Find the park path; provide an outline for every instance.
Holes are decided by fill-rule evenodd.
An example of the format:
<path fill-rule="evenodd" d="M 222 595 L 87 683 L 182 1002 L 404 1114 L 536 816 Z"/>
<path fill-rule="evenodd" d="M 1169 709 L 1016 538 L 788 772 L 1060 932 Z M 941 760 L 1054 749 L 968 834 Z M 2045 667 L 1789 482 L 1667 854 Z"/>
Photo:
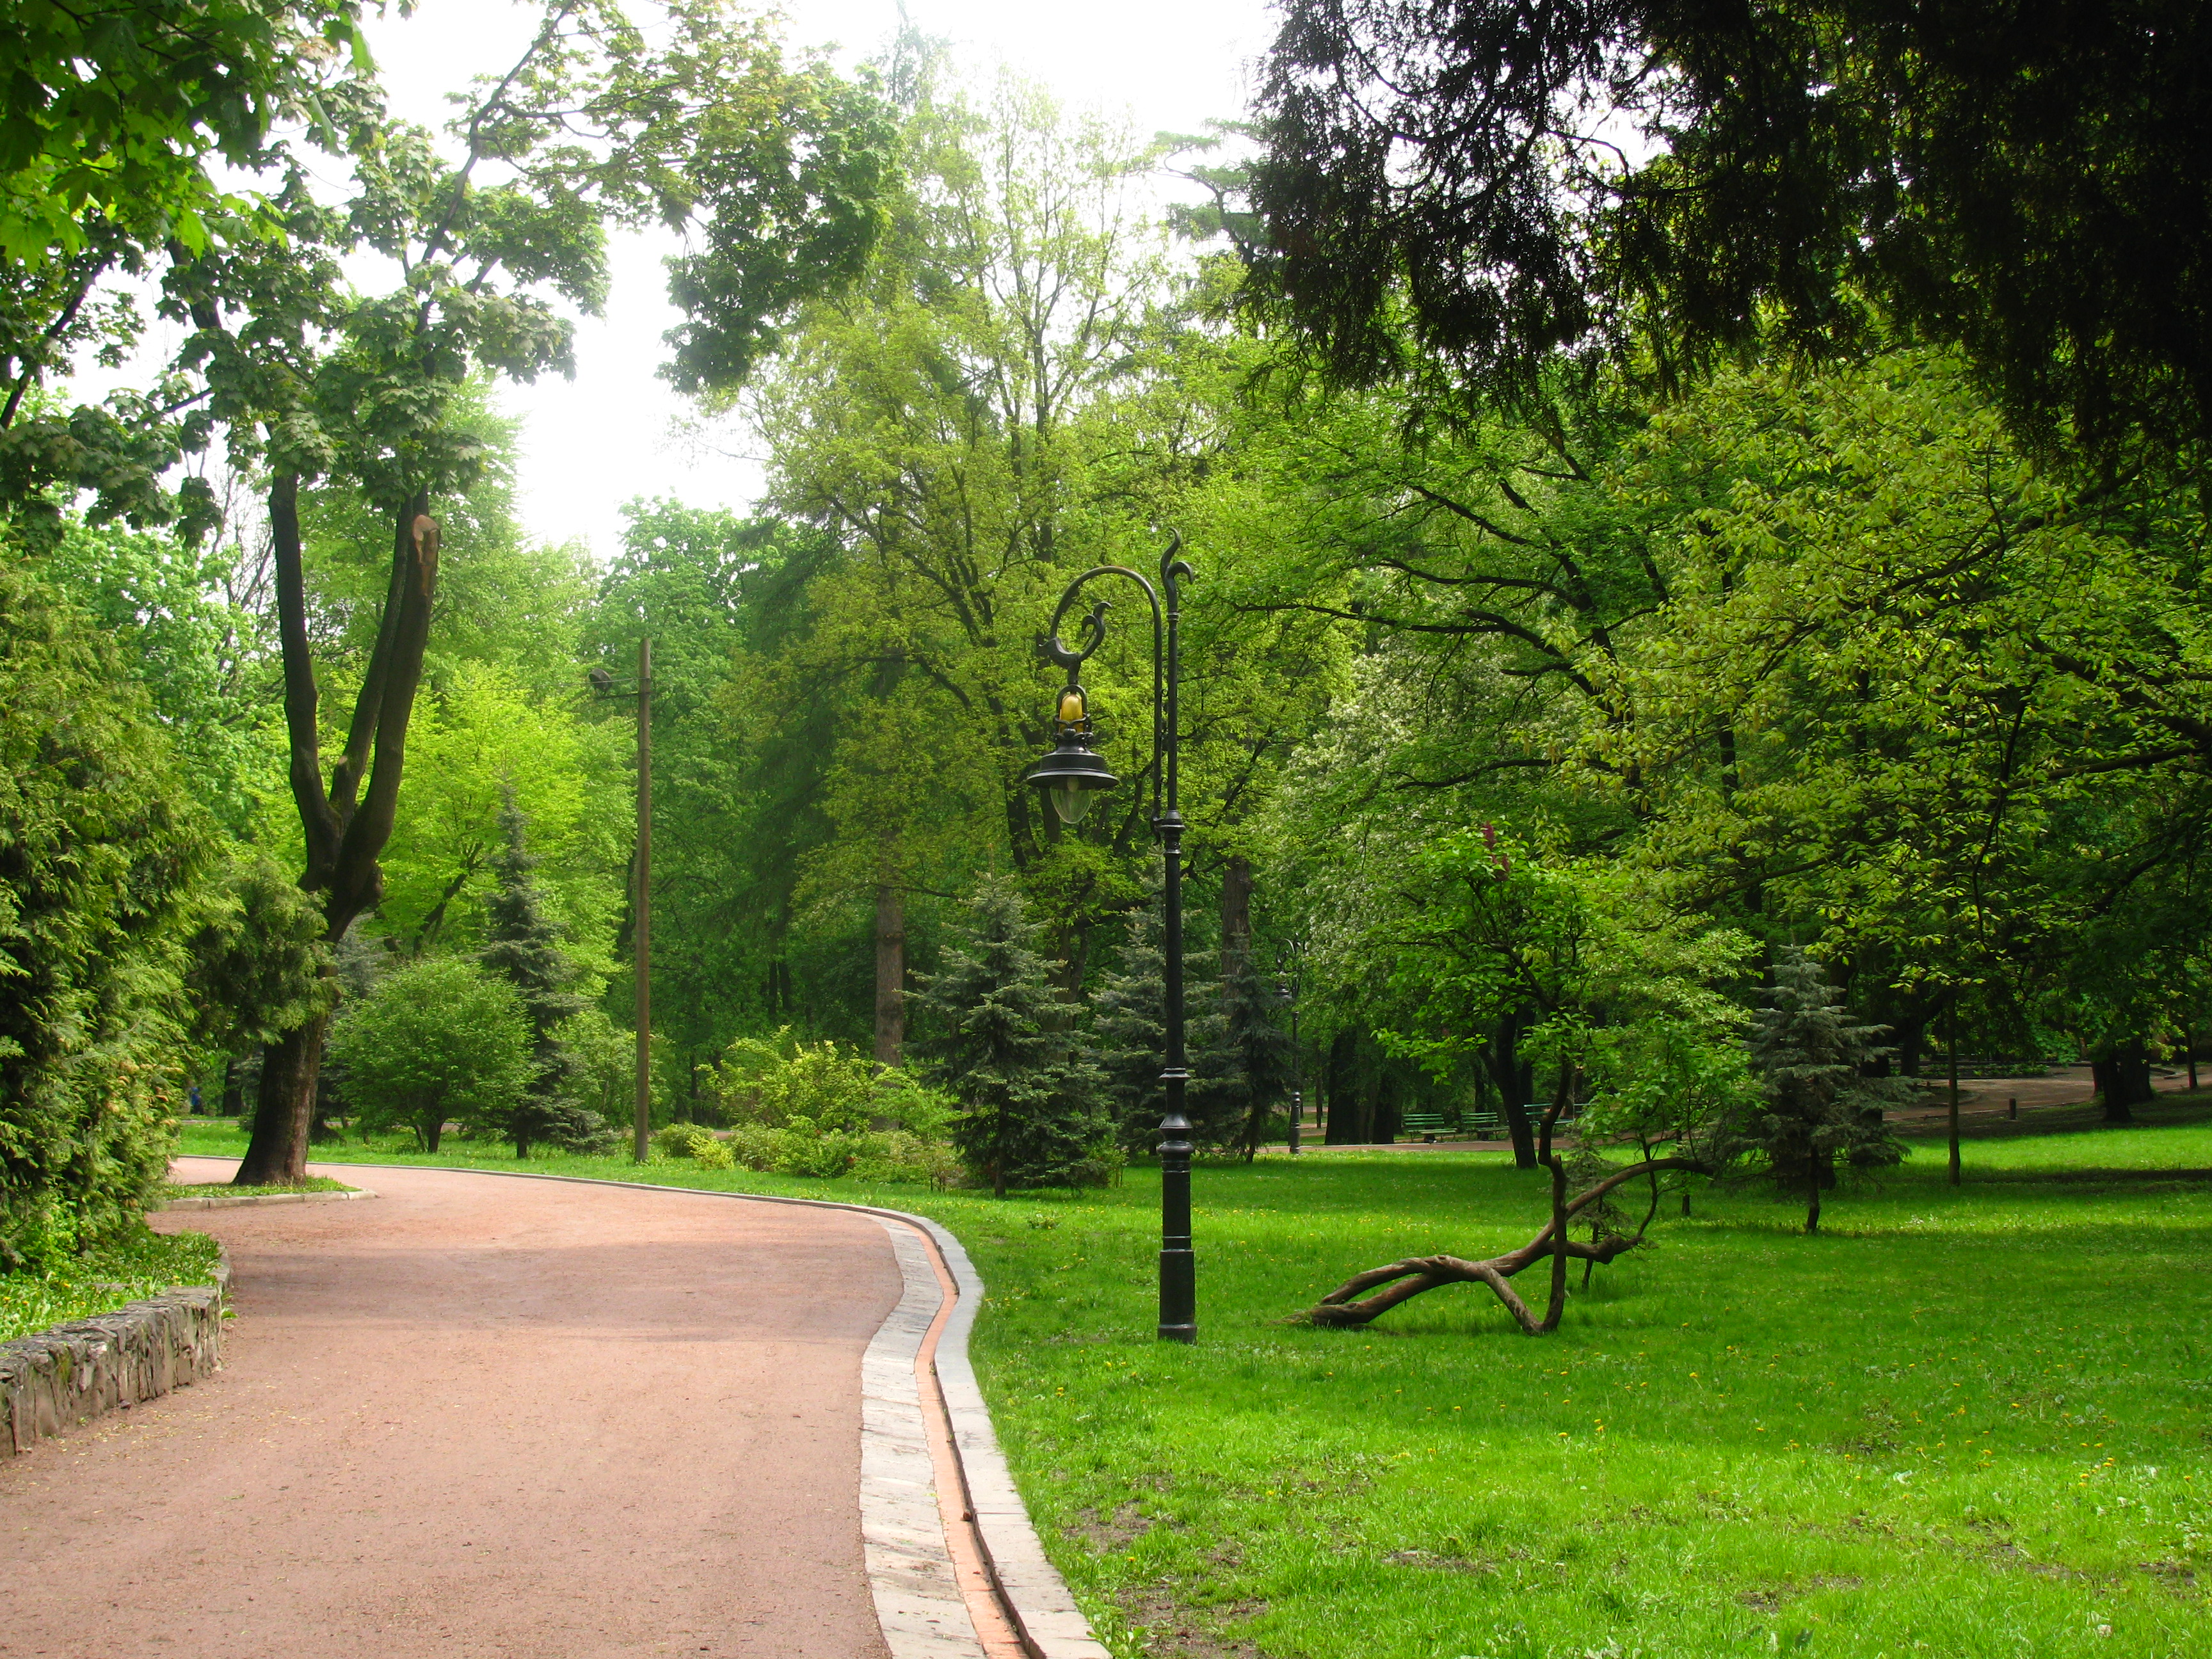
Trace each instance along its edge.
<path fill-rule="evenodd" d="M 790 1659 L 882 1659 L 885 1652 L 864 1571 L 858 1493 L 862 1352 L 902 1290 L 884 1229 L 866 1215 L 628 1189 L 381 1168 L 350 1175 L 380 1195 L 368 1202 L 245 1207 L 155 1218 L 216 1233 L 230 1249 L 236 1310 L 222 1373 L 0 1465 L 0 1654 L 70 1659 L 168 1654 L 181 1659 L 595 1658 L 661 1654 Z M 222 1179 L 233 1165 L 183 1158 L 180 1179 Z"/>

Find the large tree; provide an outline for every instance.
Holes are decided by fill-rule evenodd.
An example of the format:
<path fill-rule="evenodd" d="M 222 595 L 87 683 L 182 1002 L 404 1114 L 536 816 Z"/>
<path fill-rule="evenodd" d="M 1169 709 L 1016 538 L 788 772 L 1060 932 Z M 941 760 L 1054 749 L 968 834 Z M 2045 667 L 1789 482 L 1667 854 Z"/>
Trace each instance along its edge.
<path fill-rule="evenodd" d="M 2019 428 L 2116 453 L 2135 434 L 2179 449 L 2212 436 L 2212 308 L 2201 277 L 2212 242 L 2198 137 L 2212 112 L 2212 18 L 2189 0 L 2060 6 L 2025 0 L 1290 0 L 1258 100 L 1268 151 L 1255 177 L 1264 288 L 1343 374 L 1360 379 L 1425 360 L 1532 405 L 1557 361 L 1616 355 L 1675 380 L 1764 336 L 1811 356 L 1858 348 L 1888 322 L 1964 349 Z"/>
<path fill-rule="evenodd" d="M 466 486 L 482 467 L 482 448 L 453 414 L 476 376 L 568 370 L 573 326 L 560 306 L 595 312 L 605 297 L 605 225 L 648 217 L 696 228 L 708 251 L 684 264 L 679 297 L 689 313 L 679 354 L 708 353 L 734 374 L 766 347 L 779 309 L 849 276 L 872 241 L 884 132 L 871 104 L 816 68 L 786 70 L 773 41 L 712 0 L 674 6 L 668 39 L 656 47 L 611 3 L 550 0 L 531 45 L 505 73 L 477 85 L 450 131 L 452 147 L 386 115 L 368 88 L 353 86 L 341 116 L 358 186 L 341 220 L 294 191 L 293 227 L 306 246 L 279 260 L 259 250 L 189 265 L 173 302 L 197 325 L 186 361 L 206 366 L 235 446 L 267 463 L 293 789 L 307 848 L 303 886 L 322 896 L 332 939 L 377 904 L 434 599 L 440 529 L 428 513 L 434 496 Z M 343 745 L 326 782 L 304 593 L 301 484 L 319 474 L 354 488 L 392 527 L 388 582 Z M 296 1180 L 302 1168 L 324 1030 L 313 1020 L 271 1048 L 242 1181 Z M 383 257 L 400 279 L 389 294 L 355 298 L 333 280 L 336 252 L 356 245 Z"/>

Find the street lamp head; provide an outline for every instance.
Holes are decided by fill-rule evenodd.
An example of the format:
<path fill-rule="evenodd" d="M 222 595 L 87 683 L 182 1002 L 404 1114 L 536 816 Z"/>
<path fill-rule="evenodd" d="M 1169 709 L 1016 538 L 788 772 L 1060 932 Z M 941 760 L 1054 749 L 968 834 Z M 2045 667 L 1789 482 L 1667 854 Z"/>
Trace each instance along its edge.
<path fill-rule="evenodd" d="M 1115 787 L 1119 782 L 1091 745 L 1094 728 L 1087 714 L 1087 697 L 1081 686 L 1072 681 L 1060 694 L 1054 718 L 1055 748 L 1030 768 L 1026 781 L 1043 792 L 1060 821 L 1073 826 L 1087 813 L 1093 793 Z"/>

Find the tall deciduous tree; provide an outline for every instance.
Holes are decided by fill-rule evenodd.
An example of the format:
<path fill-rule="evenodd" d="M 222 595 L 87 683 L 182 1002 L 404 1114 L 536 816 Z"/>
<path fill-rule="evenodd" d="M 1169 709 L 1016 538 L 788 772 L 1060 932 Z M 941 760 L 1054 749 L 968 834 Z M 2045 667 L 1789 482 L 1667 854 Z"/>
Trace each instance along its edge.
<path fill-rule="evenodd" d="M 301 201 L 295 216 L 331 246 L 356 242 L 396 266 L 400 283 L 391 294 L 352 301 L 266 257 L 208 267 L 179 301 L 198 328 L 187 356 L 223 382 L 235 440 L 268 459 L 293 790 L 307 841 L 306 888 L 323 896 L 331 938 L 377 903 L 434 595 L 439 530 L 427 511 L 434 495 L 466 485 L 482 465 L 480 447 L 448 417 L 474 376 L 494 372 L 523 379 L 569 365 L 572 328 L 556 304 L 595 311 L 604 298 L 604 224 L 611 217 L 699 223 L 719 262 L 714 280 L 685 289 L 687 351 L 716 340 L 733 372 L 759 351 L 779 308 L 848 276 L 872 240 L 879 126 L 865 96 L 834 96 L 824 70 L 788 73 L 764 33 L 733 25 L 719 0 L 690 0 L 673 8 L 670 40 L 658 49 L 615 8 L 599 0 L 550 0 L 529 47 L 507 71 L 477 86 L 452 131 L 459 153 L 443 152 L 429 134 L 386 118 L 374 99 L 358 90 L 343 113 L 358 187 L 341 226 Z M 307 636 L 299 496 L 301 480 L 323 473 L 351 483 L 394 527 L 389 582 L 343 750 L 324 785 L 315 674 Z M 242 1182 L 295 1179 L 301 1170 L 323 1030 L 312 1021 L 271 1048 Z M 226 309 L 244 306 L 248 325 L 234 327 Z"/>

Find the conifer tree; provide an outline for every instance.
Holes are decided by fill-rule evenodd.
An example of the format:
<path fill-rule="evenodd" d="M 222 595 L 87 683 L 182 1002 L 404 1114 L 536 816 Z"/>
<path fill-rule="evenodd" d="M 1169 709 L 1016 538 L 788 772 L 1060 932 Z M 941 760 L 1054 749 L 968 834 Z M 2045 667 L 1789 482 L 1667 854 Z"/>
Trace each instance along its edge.
<path fill-rule="evenodd" d="M 538 861 L 526 848 L 526 824 L 511 785 L 504 787 L 501 824 L 505 844 L 491 860 L 495 885 L 487 902 L 487 943 L 479 957 L 483 966 L 514 986 L 532 1030 L 533 1076 L 528 1087 L 498 1128 L 515 1143 L 517 1158 L 526 1158 L 532 1144 L 543 1141 L 569 1150 L 587 1150 L 608 1139 L 605 1121 L 578 1098 L 584 1091 L 582 1058 L 561 1036 L 561 1030 L 586 1004 L 574 991 L 574 970 L 560 943 L 558 930 L 544 910 L 541 890 L 532 874 Z"/>
<path fill-rule="evenodd" d="M 912 1047 L 936 1083 L 953 1094 L 963 1109 L 952 1126 L 952 1144 L 964 1162 L 1002 1198 L 1012 1187 L 1079 1184 L 1101 1178 L 1109 1170 L 1113 1128 L 1099 1101 L 1099 1074 L 1073 1054 L 1050 981 L 1051 964 L 1036 946 L 1043 925 L 1029 921 L 1020 892 L 1008 879 L 992 877 L 980 884 L 968 907 L 969 921 L 937 974 L 921 977 L 919 1001 L 927 1018 Z"/>
<path fill-rule="evenodd" d="M 1165 964 L 1160 885 L 1152 880 L 1146 900 L 1127 917 L 1126 935 L 1091 1001 L 1091 1041 L 1087 1056 L 1103 1079 L 1103 1092 L 1121 1146 L 1128 1152 L 1151 1154 L 1158 1144 L 1166 1102 L 1161 1076 L 1165 1062 Z M 1212 953 L 1186 952 L 1186 1049 L 1193 1078 L 1185 1099 L 1194 1144 L 1219 1146 L 1235 1144 L 1243 1129 L 1243 1097 L 1231 1080 L 1237 1073 L 1235 1057 L 1226 1049 L 1218 985 L 1192 974 L 1212 964 Z"/>
<path fill-rule="evenodd" d="M 1271 987 L 1254 969 L 1248 952 L 1233 962 L 1219 986 L 1220 1012 L 1213 1023 L 1218 1027 L 1220 1069 L 1209 1081 L 1207 1091 L 1219 1102 L 1215 1115 L 1234 1125 L 1249 1162 L 1255 1156 L 1271 1113 L 1287 1096 L 1293 1063 L 1288 1036 L 1273 1020 L 1275 1001 Z"/>
<path fill-rule="evenodd" d="M 1818 1231 L 1822 1189 L 1834 1186 L 1838 1158 L 1856 1169 L 1890 1165 L 1899 1162 L 1904 1149 L 1884 1121 L 1883 1109 L 1911 1097 L 1911 1085 L 1902 1079 L 1863 1077 L 1863 1069 L 1890 1052 L 1877 1042 L 1889 1028 L 1854 1022 L 1839 989 L 1829 984 L 1822 964 L 1799 946 L 1788 946 L 1775 964 L 1773 986 L 1765 993 L 1770 1006 L 1754 1014 L 1749 1056 L 1765 1094 L 1765 1109 L 1752 1116 L 1739 1138 L 1740 1149 L 1764 1160 L 1782 1188 L 1802 1188 L 1808 1198 L 1807 1233 Z"/>

